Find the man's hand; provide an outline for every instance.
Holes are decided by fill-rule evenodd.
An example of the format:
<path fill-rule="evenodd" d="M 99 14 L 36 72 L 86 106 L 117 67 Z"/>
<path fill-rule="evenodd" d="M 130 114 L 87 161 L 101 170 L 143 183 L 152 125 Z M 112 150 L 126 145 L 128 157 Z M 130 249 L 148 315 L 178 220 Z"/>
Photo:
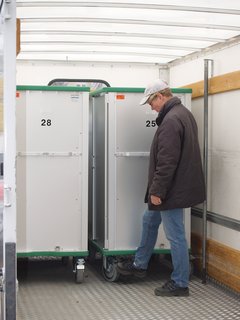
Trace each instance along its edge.
<path fill-rule="evenodd" d="M 157 205 L 161 205 L 162 202 L 160 198 L 156 196 L 152 195 L 150 196 L 151 202 L 152 204 Z"/>

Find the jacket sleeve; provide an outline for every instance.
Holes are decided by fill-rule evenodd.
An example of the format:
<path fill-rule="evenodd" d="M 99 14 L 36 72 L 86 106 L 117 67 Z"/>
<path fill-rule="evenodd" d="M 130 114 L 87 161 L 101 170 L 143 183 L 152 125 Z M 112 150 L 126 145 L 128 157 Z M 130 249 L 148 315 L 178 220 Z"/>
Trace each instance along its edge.
<path fill-rule="evenodd" d="M 181 155 L 181 148 L 183 137 L 183 130 L 181 124 L 175 119 L 166 119 L 166 122 L 164 120 L 159 128 L 159 133 L 157 137 L 155 153 L 156 161 L 156 166 L 152 182 L 149 188 L 149 195 L 154 195 L 160 197 L 163 201 L 166 197 L 168 191 L 173 181 L 174 177 Z"/>

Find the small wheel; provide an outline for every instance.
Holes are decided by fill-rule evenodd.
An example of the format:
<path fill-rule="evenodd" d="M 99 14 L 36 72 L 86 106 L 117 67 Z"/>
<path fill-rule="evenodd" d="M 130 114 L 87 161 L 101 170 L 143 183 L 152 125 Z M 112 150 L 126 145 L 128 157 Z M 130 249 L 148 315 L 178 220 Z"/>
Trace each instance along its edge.
<path fill-rule="evenodd" d="M 117 266 L 116 262 L 112 259 L 108 259 L 107 262 L 107 267 L 106 269 L 103 265 L 102 267 L 102 271 L 104 279 L 110 282 L 116 282 L 118 279 L 120 275 L 118 271 L 117 270 Z"/>
<path fill-rule="evenodd" d="M 76 267 L 75 276 L 75 282 L 78 283 L 82 283 L 84 280 L 84 269 L 77 269 Z"/>

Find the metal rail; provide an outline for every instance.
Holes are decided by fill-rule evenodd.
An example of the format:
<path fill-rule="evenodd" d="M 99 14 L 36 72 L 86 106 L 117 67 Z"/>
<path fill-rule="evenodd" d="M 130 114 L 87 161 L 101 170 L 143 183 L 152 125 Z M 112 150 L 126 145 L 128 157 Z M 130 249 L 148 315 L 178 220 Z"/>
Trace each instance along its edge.
<path fill-rule="evenodd" d="M 228 14 L 240 15 L 240 10 L 236 9 L 223 8 L 205 7 L 174 5 L 150 4 L 146 3 L 142 4 L 143 3 L 137 3 L 109 2 L 104 1 L 100 2 L 88 1 L 89 2 L 64 1 L 52 2 L 54 1 L 43 2 L 39 1 L 29 2 L 19 0 L 17 3 L 17 7 L 66 7 L 64 6 L 71 7 L 89 7 L 120 8 L 124 8 L 141 9 L 148 10 L 146 9 L 155 10 L 167 10 L 174 11 L 197 12 L 209 13 Z"/>
<path fill-rule="evenodd" d="M 85 22 L 90 23 L 97 23 L 102 24 L 106 23 L 111 24 L 141 25 L 162 26 L 180 27 L 189 28 L 197 28 L 219 30 L 225 30 L 240 31 L 240 26 L 234 25 L 209 24 L 193 23 L 189 22 L 171 21 L 164 21 L 141 19 L 123 19 L 101 18 L 87 18 L 78 16 L 74 17 L 57 17 L 53 16 L 43 17 L 38 17 L 31 16 L 27 17 L 20 17 L 22 22 L 35 23 L 44 23 L 69 22 L 73 23 L 74 22 L 81 23 Z"/>
<path fill-rule="evenodd" d="M 206 199 L 203 204 L 202 227 L 202 282 L 206 284 L 206 250 L 207 230 L 207 201 L 208 185 L 207 181 L 208 175 L 208 74 L 209 70 L 208 68 L 209 64 L 209 60 L 208 59 L 204 59 L 204 137 L 203 158 L 203 166 L 205 182 L 206 195 Z"/>
<path fill-rule="evenodd" d="M 225 227 L 233 230 L 240 231 L 240 220 L 235 219 L 209 211 L 206 212 L 206 220 L 214 223 Z M 198 208 L 192 208 L 191 210 L 191 214 L 196 217 L 201 218 L 203 217 L 203 210 Z"/>

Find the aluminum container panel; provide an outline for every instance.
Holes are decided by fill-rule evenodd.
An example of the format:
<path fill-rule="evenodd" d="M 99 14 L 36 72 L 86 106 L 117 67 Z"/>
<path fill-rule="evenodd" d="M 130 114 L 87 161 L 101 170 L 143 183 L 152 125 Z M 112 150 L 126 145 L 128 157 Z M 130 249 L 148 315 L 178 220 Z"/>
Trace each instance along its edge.
<path fill-rule="evenodd" d="M 157 127 L 155 120 L 157 116 L 156 112 L 151 110 L 151 108 L 149 105 L 139 106 L 140 93 L 126 93 L 122 95 L 125 99 L 117 99 L 118 95 L 116 93 L 114 98 L 115 102 L 114 108 L 116 109 L 115 119 L 109 120 L 116 122 L 116 152 L 138 152 L 149 151 L 152 139 L 155 131 Z"/>
<path fill-rule="evenodd" d="M 105 102 L 105 96 L 101 96 L 103 97 L 93 98 L 93 108 L 92 112 L 93 118 L 92 122 L 93 126 L 93 143 L 92 141 L 93 148 L 92 152 L 93 156 L 93 186 L 92 193 L 93 191 L 92 220 L 92 239 L 97 240 L 100 245 L 104 246 L 105 239 L 107 236 L 106 219 L 107 209 L 107 199 L 106 201 L 107 193 L 107 170 L 106 165 L 107 156 L 106 158 L 107 146 L 107 110 Z"/>
<path fill-rule="evenodd" d="M 17 184 L 16 188 L 17 196 L 17 251 L 25 253 L 32 252 L 62 252 L 87 251 L 88 179 L 88 92 L 50 91 L 20 91 L 17 101 L 16 111 L 17 121 Z"/>
<path fill-rule="evenodd" d="M 18 152 L 24 151 L 31 152 L 61 152 L 78 151 L 82 149 L 82 140 L 81 135 L 83 131 L 83 108 L 78 106 L 82 105 L 82 97 L 83 93 L 79 92 L 45 91 L 28 91 L 24 92 L 20 91 L 17 100 L 17 121 L 19 122 L 17 129 L 20 137 L 17 141 Z"/>
<path fill-rule="evenodd" d="M 82 237 L 82 216 L 84 213 L 81 208 L 82 199 L 81 184 L 81 170 L 82 164 L 79 158 L 74 156 L 70 157 L 51 157 L 47 156 L 37 157 L 27 157 L 18 157 L 17 166 L 18 177 L 17 182 L 17 195 L 18 199 L 17 204 L 17 226 L 18 252 L 47 251 L 79 251 L 83 249 L 87 250 L 87 244 Z"/>
<path fill-rule="evenodd" d="M 93 116 L 95 124 L 93 128 L 95 143 L 93 143 L 93 147 L 95 154 L 95 170 L 93 174 L 93 181 L 95 178 L 95 185 L 93 201 L 95 208 L 95 221 L 94 225 L 97 242 L 104 248 L 110 250 L 135 250 L 140 243 L 142 224 L 142 216 L 146 208 L 144 201 L 147 183 L 149 152 L 153 137 L 157 128 L 155 121 L 157 113 L 151 110 L 150 105 L 141 106 L 138 104 L 143 94 L 131 92 L 125 92 L 120 94 L 115 92 L 110 92 L 102 96 L 94 98 L 94 109 Z M 170 249 L 170 245 L 165 236 L 162 226 L 160 226 L 158 238 L 156 244 L 156 249 Z M 185 225 L 188 242 L 190 248 L 190 210 L 185 208 Z M 190 99 L 184 94 L 174 94 L 179 96 L 184 104 L 189 107 Z"/>
<path fill-rule="evenodd" d="M 111 250 L 129 250 L 136 249 L 140 244 L 142 228 L 142 217 L 147 206 L 144 202 L 144 198 L 146 191 L 146 184 L 148 172 L 148 157 L 141 157 L 131 156 L 129 157 L 121 157 L 117 158 L 117 165 L 116 163 L 117 170 L 116 179 L 117 183 L 116 188 L 116 214 L 114 230 L 115 238 L 113 242 L 113 246 L 108 248 Z M 162 225 L 159 228 L 158 236 L 155 247 L 155 249 L 170 249 L 170 245 L 165 236 Z M 189 209 L 185 209 L 185 215 L 184 217 L 186 229 L 186 235 L 190 248 L 190 234 L 189 229 L 190 225 L 189 223 L 190 218 Z"/>

